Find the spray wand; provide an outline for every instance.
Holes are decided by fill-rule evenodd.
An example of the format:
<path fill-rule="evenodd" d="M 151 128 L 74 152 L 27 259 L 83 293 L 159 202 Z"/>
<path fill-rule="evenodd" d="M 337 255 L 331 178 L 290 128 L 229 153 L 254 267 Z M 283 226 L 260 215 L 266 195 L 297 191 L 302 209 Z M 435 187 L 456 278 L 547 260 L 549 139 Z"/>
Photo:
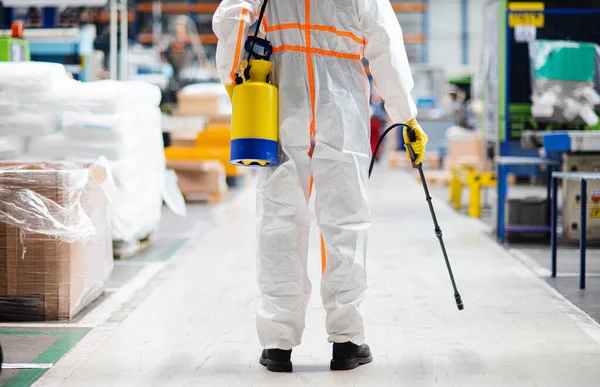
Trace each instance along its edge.
<path fill-rule="evenodd" d="M 419 172 L 434 225 L 435 229 L 435 234 L 439 241 L 454 292 L 454 297 L 458 310 L 464 310 L 464 304 L 457 288 L 452 269 L 449 260 L 443 239 L 442 231 L 438 223 L 437 218 L 432 203 L 432 199 L 430 195 L 422 167 L 422 163 L 416 164 L 416 160 L 417 156 L 409 143 L 405 143 L 409 153 L 413 168 L 417 169 Z M 413 142 L 417 140 L 414 130 L 409 126 L 405 124 L 401 124 L 397 123 L 386 129 L 379 139 L 374 150 L 373 155 L 376 155 L 386 135 L 395 128 L 402 127 L 406 129 L 409 140 Z M 369 169 L 369 177 L 371 176 L 375 162 L 375 157 L 373 156 Z"/>

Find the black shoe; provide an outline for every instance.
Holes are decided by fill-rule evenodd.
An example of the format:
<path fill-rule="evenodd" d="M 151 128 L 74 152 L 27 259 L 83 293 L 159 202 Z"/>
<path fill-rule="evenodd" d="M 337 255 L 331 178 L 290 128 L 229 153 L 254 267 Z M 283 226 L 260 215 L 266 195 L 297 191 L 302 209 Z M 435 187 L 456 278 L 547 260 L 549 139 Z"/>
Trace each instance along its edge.
<path fill-rule="evenodd" d="M 259 359 L 260 364 L 266 367 L 269 371 L 274 372 L 292 372 L 293 369 L 291 359 L 291 350 L 272 349 L 263 349 L 260 360 Z"/>
<path fill-rule="evenodd" d="M 333 357 L 330 364 L 330 370 L 350 370 L 369 363 L 373 360 L 369 346 L 365 344 L 360 346 L 356 345 L 351 342 L 347 342 L 343 343 L 333 343 Z"/>

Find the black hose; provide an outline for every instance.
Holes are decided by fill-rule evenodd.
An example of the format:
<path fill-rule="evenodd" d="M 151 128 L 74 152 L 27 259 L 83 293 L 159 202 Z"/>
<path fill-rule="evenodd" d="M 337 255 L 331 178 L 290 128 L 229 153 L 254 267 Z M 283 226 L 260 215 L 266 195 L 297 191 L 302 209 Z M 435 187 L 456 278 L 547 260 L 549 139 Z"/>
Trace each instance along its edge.
<path fill-rule="evenodd" d="M 385 137 L 389 132 L 398 127 L 404 127 L 408 130 L 412 130 L 411 129 L 408 125 L 400 123 L 396 123 L 387 128 L 381 135 L 375 147 L 371 161 L 369 169 L 369 177 L 371 176 L 375 163 L 375 157 L 378 153 L 379 149 L 382 144 Z"/>

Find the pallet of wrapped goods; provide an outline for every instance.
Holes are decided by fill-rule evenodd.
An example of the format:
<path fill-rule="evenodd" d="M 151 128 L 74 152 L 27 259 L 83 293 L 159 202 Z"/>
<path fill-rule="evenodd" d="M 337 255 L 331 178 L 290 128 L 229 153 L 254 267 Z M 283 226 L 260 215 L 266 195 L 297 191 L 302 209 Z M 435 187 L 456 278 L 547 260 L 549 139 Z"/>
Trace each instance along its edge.
<path fill-rule="evenodd" d="M 109 180 L 106 169 L 99 166 L 77 163 L 14 163 L 2 162 L 0 166 L 0 261 L 0 321 L 45 321 L 70 319 L 102 294 L 113 267 L 111 235 L 108 205 L 111 199 L 107 197 Z"/>
<path fill-rule="evenodd" d="M 179 187 L 186 200 L 193 200 L 198 199 L 205 200 L 212 204 L 222 201 L 228 189 L 225 171 L 221 163 L 214 161 L 168 161 L 167 168 L 172 169 L 176 172 Z"/>
<path fill-rule="evenodd" d="M 162 134 L 161 93 L 158 87 L 148 83 L 135 81 L 121 82 L 113 81 L 79 82 L 68 77 L 63 65 L 31 62 L 27 63 L 0 63 L 0 157 L 33 160 L 70 160 L 80 162 L 93 162 L 99 158 L 106 158 L 116 194 L 110 204 L 110 211 L 113 240 L 120 251 L 126 246 L 130 254 L 139 251 L 142 241 L 157 230 L 160 222 L 163 201 L 162 196 L 166 166 Z M 25 141 L 26 146 L 22 148 L 20 139 Z"/>
<path fill-rule="evenodd" d="M 102 81 L 86 83 L 73 81 L 65 83 L 67 87 L 34 96 L 27 96 L 29 101 L 34 101 L 41 106 L 51 106 L 63 113 L 60 130 L 47 136 L 31 138 L 25 156 L 31 159 L 92 161 L 102 157 L 107 158 L 116 193 L 110 209 L 115 255 L 119 257 L 133 255 L 150 241 L 148 237 L 156 231 L 160 222 L 162 206 L 162 192 L 166 165 L 162 137 L 162 115 L 158 107 L 161 98 L 160 91 L 156 86 L 139 82 Z"/>

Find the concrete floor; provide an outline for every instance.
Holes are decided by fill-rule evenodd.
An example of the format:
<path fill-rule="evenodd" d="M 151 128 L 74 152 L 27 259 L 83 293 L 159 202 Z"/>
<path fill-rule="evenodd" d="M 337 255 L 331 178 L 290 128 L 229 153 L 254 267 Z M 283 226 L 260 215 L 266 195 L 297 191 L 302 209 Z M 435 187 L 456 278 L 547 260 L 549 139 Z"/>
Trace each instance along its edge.
<path fill-rule="evenodd" d="M 132 310 L 144 300 L 161 277 L 170 264 L 172 259 L 177 257 L 187 242 L 196 238 L 217 221 L 219 207 L 194 204 L 189 207 L 190 216 L 185 219 L 179 218 L 165 208 L 160 228 L 153 238 L 152 245 L 134 257 L 123 260 L 116 260 L 114 269 L 104 294 L 70 321 L 64 322 L 26 323 L 0 323 L 0 342 L 3 346 L 5 363 L 34 364 L 52 365 L 75 347 L 82 338 L 109 320 L 114 324 L 124 320 Z M 0 386 L 24 387 L 32 385 L 46 371 L 45 367 L 40 369 L 5 369 L 0 377 Z"/>
<path fill-rule="evenodd" d="M 586 265 L 586 290 L 579 290 L 579 273 L 580 259 L 578 242 L 567 241 L 563 238 L 559 238 L 558 260 L 558 271 L 556 279 L 551 277 L 551 252 L 548 239 L 538 235 L 534 237 L 529 236 L 519 243 L 512 242 L 506 245 L 510 252 L 520 260 L 541 278 L 546 281 L 568 299 L 597 321 L 600 322 L 600 247 L 597 241 L 588 241 Z M 482 222 L 488 226 L 489 234 L 493 234 L 496 219 L 495 214 L 491 207 L 497 200 L 497 195 L 495 189 L 488 189 L 483 199 Z M 509 197 L 513 198 L 536 197 L 546 197 L 546 188 L 542 185 L 522 184 L 509 188 Z M 434 186 L 431 191 L 440 200 L 447 200 L 448 194 L 448 188 L 444 186 Z M 461 213 L 466 216 L 468 205 L 468 189 L 463 192 L 463 207 Z M 560 217 L 562 202 L 561 192 L 559 191 L 559 213 L 558 232 L 562 234 L 562 221 Z"/>
<path fill-rule="evenodd" d="M 314 290 L 308 312 L 304 342 L 293 353 L 295 373 L 283 375 L 269 373 L 256 362 L 260 351 L 254 324 L 256 297 L 254 250 L 254 196 L 251 188 L 209 213 L 202 213 L 208 226 L 181 254 L 167 262 L 161 271 L 132 293 L 133 297 L 96 326 L 64 357 L 38 380 L 35 386 L 325 386 L 505 386 L 598 387 L 600 360 L 600 326 L 568 301 L 509 252 L 490 238 L 480 223 L 457 214 L 440 201 L 436 202 L 447 245 L 466 307 L 462 313 L 456 310 L 449 282 L 422 192 L 413 177 L 399 171 L 389 172 L 377 170 L 371 183 L 373 214 L 369 262 L 370 294 L 363 306 L 367 329 L 367 339 L 373 350 L 375 362 L 350 372 L 333 373 L 328 370 L 331 348 L 327 343 L 318 288 L 320 269 L 318 234 L 315 227 L 311 248 L 310 273 Z M 177 236 L 180 229 L 165 230 Z"/>

